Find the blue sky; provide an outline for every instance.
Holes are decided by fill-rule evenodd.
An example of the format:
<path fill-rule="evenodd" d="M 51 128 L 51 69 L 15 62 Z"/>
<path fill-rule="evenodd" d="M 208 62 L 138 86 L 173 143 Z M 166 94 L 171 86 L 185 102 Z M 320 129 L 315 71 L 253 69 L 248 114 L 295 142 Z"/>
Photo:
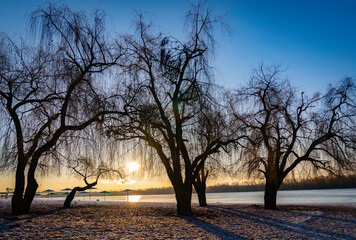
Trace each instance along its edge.
<path fill-rule="evenodd" d="M 252 68 L 262 62 L 281 65 L 294 86 L 308 93 L 325 90 L 328 84 L 340 80 L 346 76 L 356 76 L 356 1 L 350 0 L 300 0 L 296 1 L 288 0 L 211 0 L 209 3 L 218 15 L 225 15 L 227 21 L 233 30 L 231 35 L 219 36 L 219 43 L 215 60 L 215 66 L 218 71 L 217 82 L 229 88 L 240 85 L 247 81 Z M 91 0 L 66 1 L 54 1 L 59 4 L 65 4 L 74 9 L 84 10 L 90 14 L 94 8 L 102 8 L 109 17 L 107 21 L 108 27 L 120 33 L 124 33 L 133 30 L 132 22 L 134 18 L 135 9 L 146 13 L 155 23 L 162 32 L 184 38 L 184 15 L 189 6 L 188 1 L 182 0 L 159 1 L 151 0 L 118 0 L 114 1 L 104 0 L 97 1 Z M 26 31 L 28 14 L 37 7 L 46 3 L 46 1 L 36 0 L 28 1 L 24 0 L 16 1 L 10 1 L 0 0 L 0 32 L 5 32 L 13 36 L 28 36 Z"/>

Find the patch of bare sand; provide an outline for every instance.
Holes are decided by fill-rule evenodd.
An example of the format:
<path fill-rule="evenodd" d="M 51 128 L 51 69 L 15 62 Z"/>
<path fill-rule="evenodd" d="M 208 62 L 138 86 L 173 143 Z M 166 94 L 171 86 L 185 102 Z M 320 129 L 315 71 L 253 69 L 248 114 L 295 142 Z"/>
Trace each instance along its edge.
<path fill-rule="evenodd" d="M 356 239 L 356 208 L 341 206 L 281 206 L 279 211 L 265 210 L 259 205 L 223 204 L 214 204 L 204 209 L 193 204 L 194 217 L 185 217 L 176 215 L 176 205 L 169 203 L 87 203 L 83 202 L 76 204 L 70 209 L 61 209 L 61 203 L 49 202 L 34 202 L 30 215 L 14 216 L 10 214 L 10 201 L 0 203 L 0 239 L 46 239 L 50 238 L 69 239 L 265 239 L 326 239 L 330 238 L 337 239 Z"/>

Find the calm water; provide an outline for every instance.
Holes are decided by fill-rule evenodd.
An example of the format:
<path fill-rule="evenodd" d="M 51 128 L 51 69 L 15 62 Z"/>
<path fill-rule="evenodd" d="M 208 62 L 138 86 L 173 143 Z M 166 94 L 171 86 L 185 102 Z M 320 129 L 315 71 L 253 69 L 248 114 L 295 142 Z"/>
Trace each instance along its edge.
<path fill-rule="evenodd" d="M 282 191 L 278 191 L 277 203 L 284 203 L 301 204 L 308 203 L 323 204 L 346 203 L 356 203 L 356 187 L 351 189 L 336 189 L 314 190 L 304 190 Z M 240 192 L 218 193 L 207 193 L 207 203 L 240 203 L 259 204 L 263 203 L 264 192 L 261 191 L 257 192 Z M 174 194 L 163 194 L 161 195 L 129 195 L 129 202 L 175 202 L 175 198 Z M 104 196 L 91 196 L 89 200 L 88 194 L 77 194 L 75 200 L 84 201 L 104 201 Z M 127 201 L 126 196 L 105 196 L 105 201 Z M 198 202 L 197 195 L 193 194 L 192 202 L 196 203 Z M 55 197 L 51 200 L 63 201 L 63 198 Z"/>

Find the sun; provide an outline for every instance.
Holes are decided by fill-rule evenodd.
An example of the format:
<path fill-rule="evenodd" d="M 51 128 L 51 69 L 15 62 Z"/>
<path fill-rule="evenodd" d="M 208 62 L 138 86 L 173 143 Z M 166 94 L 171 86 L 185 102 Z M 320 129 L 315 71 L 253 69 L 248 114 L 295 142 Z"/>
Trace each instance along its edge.
<path fill-rule="evenodd" d="M 140 165 L 136 162 L 129 162 L 127 165 L 128 171 L 130 172 L 137 171 L 139 169 Z"/>

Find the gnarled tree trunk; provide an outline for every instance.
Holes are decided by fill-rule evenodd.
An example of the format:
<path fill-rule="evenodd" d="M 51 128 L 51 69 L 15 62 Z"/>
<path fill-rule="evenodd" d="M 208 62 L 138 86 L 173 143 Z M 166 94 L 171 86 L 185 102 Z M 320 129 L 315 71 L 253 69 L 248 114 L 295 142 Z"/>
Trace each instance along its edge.
<path fill-rule="evenodd" d="M 12 214 L 23 214 L 25 213 L 24 208 L 25 204 L 24 203 L 23 194 L 25 187 L 25 183 L 24 166 L 20 166 L 22 165 L 19 162 L 16 172 L 16 177 L 14 193 L 12 197 L 11 203 L 12 209 Z"/>
<path fill-rule="evenodd" d="M 276 210 L 277 208 L 276 201 L 277 197 L 277 193 L 279 188 L 283 181 L 283 177 L 282 179 L 275 171 L 273 172 L 272 173 L 267 171 L 267 173 L 270 173 L 270 175 L 266 176 L 265 194 L 264 197 L 264 207 L 265 209 L 269 209 Z"/>
<path fill-rule="evenodd" d="M 17 168 L 16 175 L 15 189 L 14 194 L 12 198 L 12 214 L 27 214 L 30 212 L 30 208 L 36 192 L 38 187 L 38 184 L 35 178 L 35 171 L 36 167 L 35 165 L 31 165 L 28 171 L 27 180 L 27 185 L 25 190 L 25 164 L 19 163 Z M 19 162 L 25 162 L 20 160 L 19 160 Z"/>
<path fill-rule="evenodd" d="M 193 213 L 191 207 L 192 188 L 192 184 L 182 184 L 184 185 L 177 186 L 173 186 L 173 187 L 175 191 L 175 195 L 177 203 L 177 213 L 178 215 L 189 216 L 193 216 Z"/>
<path fill-rule="evenodd" d="M 207 205 L 206 196 L 206 187 L 205 183 L 201 182 L 194 182 L 194 187 L 196 192 L 198 196 L 199 206 L 204 207 L 208 206 Z"/>
<path fill-rule="evenodd" d="M 95 182 L 91 184 L 86 185 L 88 186 L 82 187 L 76 187 L 72 189 L 72 190 L 68 196 L 67 196 L 63 205 L 63 208 L 69 208 L 71 207 L 71 203 L 74 198 L 77 191 L 84 191 L 96 185 L 98 183 L 96 182 Z"/>
<path fill-rule="evenodd" d="M 27 184 L 27 185 L 24 197 L 24 213 L 27 214 L 30 212 L 30 208 L 34 198 L 39 185 L 35 179 L 36 178 L 30 178 Z"/>
<path fill-rule="evenodd" d="M 193 182 L 194 187 L 196 192 L 198 196 L 199 204 L 201 207 L 205 207 L 207 206 L 206 195 L 206 182 L 208 175 L 209 171 L 208 171 L 205 172 L 204 167 L 204 165 L 200 171 L 200 174 Z"/>
<path fill-rule="evenodd" d="M 264 203 L 264 207 L 265 209 L 269 209 L 276 210 L 277 208 L 276 202 L 277 196 L 277 192 L 283 180 L 283 178 L 279 173 L 278 165 L 279 165 L 280 152 L 271 150 L 269 150 L 268 153 L 268 166 L 265 173 L 266 181 L 265 188 Z"/>
<path fill-rule="evenodd" d="M 276 210 L 277 208 L 276 202 L 277 196 L 277 192 L 279 187 L 271 184 L 266 184 L 265 187 L 264 203 L 264 207 L 265 209 L 269 209 Z"/>
<path fill-rule="evenodd" d="M 34 198 L 39 185 L 38 184 L 35 178 L 35 171 L 37 164 L 38 161 L 36 160 L 32 160 L 36 162 L 35 163 L 31 165 L 28 171 L 27 184 L 25 193 L 24 198 L 24 210 L 26 214 L 30 212 L 30 208 Z"/>

